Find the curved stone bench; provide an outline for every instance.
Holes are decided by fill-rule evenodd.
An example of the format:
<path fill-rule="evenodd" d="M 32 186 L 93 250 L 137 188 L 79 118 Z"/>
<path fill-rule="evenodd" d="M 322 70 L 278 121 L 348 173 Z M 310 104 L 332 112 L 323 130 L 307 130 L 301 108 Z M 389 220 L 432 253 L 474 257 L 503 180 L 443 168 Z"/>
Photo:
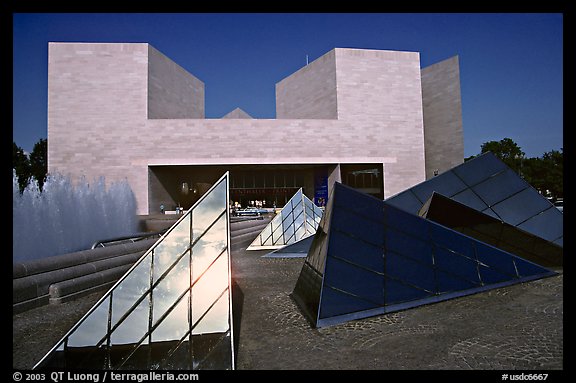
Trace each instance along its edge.
<path fill-rule="evenodd" d="M 150 239 L 130 243 L 87 250 L 13 264 L 13 311 L 16 313 L 50 303 L 50 287 L 56 283 L 67 282 L 61 287 L 55 286 L 54 293 L 58 292 L 54 303 L 67 300 L 61 291 L 67 291 L 71 294 L 77 294 L 89 286 L 90 292 L 95 291 L 98 287 L 104 288 L 119 271 L 118 267 L 125 267 L 125 271 L 158 240 L 156 239 Z M 116 270 L 108 272 L 111 268 Z M 99 277 L 97 273 L 103 273 Z"/>
<path fill-rule="evenodd" d="M 69 253 L 46 258 L 13 264 L 13 314 L 51 303 L 62 303 L 102 289 L 110 288 L 158 239 L 154 238 L 130 243 L 126 243 Z M 269 218 L 232 222 L 230 226 L 231 250 L 237 249 L 247 246 L 261 231 L 270 222 Z"/>

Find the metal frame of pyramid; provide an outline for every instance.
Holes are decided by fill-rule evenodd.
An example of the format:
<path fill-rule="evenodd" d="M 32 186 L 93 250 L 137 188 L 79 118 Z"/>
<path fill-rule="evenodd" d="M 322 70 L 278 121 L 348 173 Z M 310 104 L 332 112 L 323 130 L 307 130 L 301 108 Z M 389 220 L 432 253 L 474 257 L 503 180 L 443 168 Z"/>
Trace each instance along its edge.
<path fill-rule="evenodd" d="M 230 247 L 229 176 L 228 171 L 135 263 L 33 368 L 143 369 L 234 369 L 234 363 Z"/>
<path fill-rule="evenodd" d="M 291 296 L 314 327 L 322 327 L 442 301 L 513 284 L 555 275 L 556 273 L 524 259 L 404 210 L 336 182 L 322 221 L 319 226 Z"/>
<path fill-rule="evenodd" d="M 438 175 L 386 199 L 386 202 L 408 212 L 417 213 L 435 191 L 453 200 L 541 238 L 554 243 L 559 246 L 563 247 L 563 214 L 553 204 L 491 152 L 486 152 Z"/>
<path fill-rule="evenodd" d="M 270 250 L 279 249 L 283 247 L 300 241 L 314 234 L 324 212 L 312 202 L 303 192 L 301 187 L 291 198 L 282 209 L 258 235 L 246 250 Z"/>
<path fill-rule="evenodd" d="M 545 267 L 563 267 L 563 248 L 553 242 L 545 240 L 540 237 L 523 230 L 451 199 L 434 191 L 431 196 L 421 209 L 418 214 L 423 217 L 459 232 L 487 243 Z"/>

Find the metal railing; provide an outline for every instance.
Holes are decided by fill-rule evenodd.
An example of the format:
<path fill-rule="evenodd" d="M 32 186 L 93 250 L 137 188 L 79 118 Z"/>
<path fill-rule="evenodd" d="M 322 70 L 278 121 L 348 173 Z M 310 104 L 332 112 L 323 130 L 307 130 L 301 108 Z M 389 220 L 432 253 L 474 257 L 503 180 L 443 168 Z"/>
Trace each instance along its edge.
<path fill-rule="evenodd" d="M 164 234 L 166 230 L 161 231 L 153 232 L 138 233 L 128 236 L 117 237 L 103 240 L 96 241 L 91 247 L 92 250 L 98 247 L 103 247 L 117 245 L 127 243 L 133 243 L 142 240 L 158 237 L 158 238 L 163 234 Z"/>

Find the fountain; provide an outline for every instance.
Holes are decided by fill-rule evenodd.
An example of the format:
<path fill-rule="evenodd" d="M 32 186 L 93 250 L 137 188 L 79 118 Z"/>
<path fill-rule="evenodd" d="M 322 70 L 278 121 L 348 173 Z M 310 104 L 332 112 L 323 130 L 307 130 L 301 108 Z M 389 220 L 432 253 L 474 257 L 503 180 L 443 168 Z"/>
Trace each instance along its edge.
<path fill-rule="evenodd" d="M 41 192 L 34 178 L 27 186 L 22 194 L 19 191 L 16 174 L 13 170 L 13 261 L 21 262 L 87 249 L 96 241 L 115 237 L 131 235 L 137 232 L 136 202 L 132 191 L 127 181 L 113 182 L 107 190 L 104 177 L 100 177 L 91 184 L 82 177 L 74 187 L 69 178 L 57 173 L 48 175 Z"/>

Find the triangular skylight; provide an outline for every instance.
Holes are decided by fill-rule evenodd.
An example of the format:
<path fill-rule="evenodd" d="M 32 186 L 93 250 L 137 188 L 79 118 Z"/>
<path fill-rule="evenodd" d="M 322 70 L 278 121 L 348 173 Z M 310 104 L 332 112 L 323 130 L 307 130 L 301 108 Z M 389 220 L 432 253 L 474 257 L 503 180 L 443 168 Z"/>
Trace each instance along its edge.
<path fill-rule="evenodd" d="M 302 311 L 315 327 L 321 327 L 432 303 L 508 285 L 557 274 L 533 263 L 423 218 L 336 182 L 323 220 L 316 233 L 292 295 Z"/>
<path fill-rule="evenodd" d="M 410 213 L 417 213 L 435 191 L 451 199 L 496 218 L 511 225 L 563 247 L 563 214 L 554 205 L 492 153 L 487 152 L 387 199 L 386 202 Z"/>
<path fill-rule="evenodd" d="M 234 369 L 229 233 L 229 212 L 228 208 L 229 190 L 227 172 L 209 191 L 168 230 L 62 339 L 34 368 L 83 369 Z"/>
<path fill-rule="evenodd" d="M 314 234 L 324 211 L 318 207 L 303 193 L 302 188 L 300 188 L 281 210 L 260 233 L 246 250 L 254 250 L 277 249 L 297 242 Z"/>
<path fill-rule="evenodd" d="M 548 241 L 514 226 L 444 196 L 435 191 L 420 211 L 418 215 L 469 236 L 536 263 L 544 267 L 563 267 L 563 248 L 555 243 Z"/>

